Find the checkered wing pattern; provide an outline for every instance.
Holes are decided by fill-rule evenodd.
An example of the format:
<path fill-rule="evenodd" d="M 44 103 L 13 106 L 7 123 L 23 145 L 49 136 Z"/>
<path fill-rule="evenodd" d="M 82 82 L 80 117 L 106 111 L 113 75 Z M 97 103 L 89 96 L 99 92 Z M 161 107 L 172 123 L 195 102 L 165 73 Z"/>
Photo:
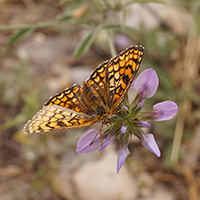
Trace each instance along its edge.
<path fill-rule="evenodd" d="M 34 116 L 32 120 L 28 121 L 24 128 L 24 132 L 27 133 L 39 133 L 53 131 L 64 130 L 62 129 L 78 128 L 88 126 L 93 124 L 97 122 L 94 118 L 84 113 L 74 111 L 70 109 L 56 105 L 51 105 L 43 107 L 35 116 Z"/>
<path fill-rule="evenodd" d="M 75 85 L 71 88 L 66 89 L 57 94 L 49 99 L 41 110 L 25 125 L 24 130 L 27 133 L 37 133 L 81 127 L 88 126 L 102 120 L 103 118 L 111 116 L 119 107 L 132 83 L 140 66 L 141 62 L 143 58 L 144 50 L 143 46 L 131 46 L 131 47 L 122 52 L 110 60 L 103 63 L 94 70 L 88 80 L 84 82 L 83 86 Z"/>

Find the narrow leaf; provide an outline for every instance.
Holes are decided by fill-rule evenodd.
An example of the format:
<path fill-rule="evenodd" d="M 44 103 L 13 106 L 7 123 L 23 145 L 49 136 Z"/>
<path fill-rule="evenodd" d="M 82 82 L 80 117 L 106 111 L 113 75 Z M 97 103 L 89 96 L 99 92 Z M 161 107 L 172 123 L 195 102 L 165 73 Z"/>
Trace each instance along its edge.
<path fill-rule="evenodd" d="M 18 31 L 14 33 L 10 38 L 7 44 L 10 45 L 12 45 L 17 42 L 21 40 L 22 39 L 33 30 L 31 27 L 27 27 L 29 28 L 24 28 L 17 30 Z"/>
<path fill-rule="evenodd" d="M 88 50 L 92 44 L 94 40 L 94 33 L 92 32 L 88 34 L 84 37 L 83 37 L 77 46 L 74 52 L 74 56 L 77 58 L 81 56 L 81 55 L 87 51 L 88 51 Z"/>
<path fill-rule="evenodd" d="M 130 5 L 134 3 L 158 3 L 165 4 L 165 1 L 163 0 L 130 0 L 126 2 L 125 5 L 126 6 Z"/>

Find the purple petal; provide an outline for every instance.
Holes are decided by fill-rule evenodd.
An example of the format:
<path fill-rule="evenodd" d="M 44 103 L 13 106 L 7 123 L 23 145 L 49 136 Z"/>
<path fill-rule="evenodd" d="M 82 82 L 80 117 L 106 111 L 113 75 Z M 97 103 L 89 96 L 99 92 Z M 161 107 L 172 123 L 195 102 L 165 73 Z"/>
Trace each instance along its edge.
<path fill-rule="evenodd" d="M 151 124 L 147 123 L 149 122 L 143 121 L 139 121 L 139 123 L 142 127 L 146 128 L 151 127 Z"/>
<path fill-rule="evenodd" d="M 126 145 L 122 145 L 118 151 L 117 164 L 117 173 L 119 173 L 119 171 L 124 163 L 127 157 L 130 153 L 130 152 Z"/>
<path fill-rule="evenodd" d="M 111 133 L 104 141 L 102 145 L 99 150 L 101 151 L 107 147 L 114 139 L 113 135 Z"/>
<path fill-rule="evenodd" d="M 129 89 L 130 90 L 132 90 L 133 86 L 135 82 L 133 81 Z"/>
<path fill-rule="evenodd" d="M 99 148 L 100 148 L 101 143 L 101 139 L 99 135 L 95 138 L 96 135 L 97 134 L 98 134 L 98 132 L 97 130 L 92 129 L 88 131 L 83 135 L 82 135 L 77 144 L 76 152 L 79 153 L 88 153 L 93 151 Z M 91 144 L 91 143 L 93 140 L 95 141 Z M 94 140 L 94 139 L 94 138 L 96 139 Z"/>
<path fill-rule="evenodd" d="M 152 68 L 146 70 L 141 73 L 140 74 L 135 81 L 134 86 L 135 88 L 138 92 L 140 97 L 143 98 L 149 98 L 153 96 L 156 92 L 158 87 L 159 82 L 158 77 L 156 73 Z"/>
<path fill-rule="evenodd" d="M 156 121 L 162 121 L 171 119 L 176 115 L 178 111 L 178 107 L 177 104 L 172 101 L 163 101 L 165 102 L 158 103 L 153 106 L 153 112 L 151 114 Z"/>
<path fill-rule="evenodd" d="M 148 149 L 153 153 L 159 157 L 160 157 L 161 154 L 156 142 L 154 136 L 151 134 L 143 134 L 140 136 L 140 140 L 143 146 L 144 146 Z"/>
<path fill-rule="evenodd" d="M 125 134 L 127 128 L 125 127 L 127 126 L 122 125 L 121 128 L 121 133 L 124 134 Z"/>
<path fill-rule="evenodd" d="M 143 107 L 144 103 L 145 103 L 145 99 L 142 99 L 142 101 L 138 103 L 137 107 L 139 108 Z"/>
<path fill-rule="evenodd" d="M 121 105 L 121 109 L 129 110 L 128 109 L 127 107 L 123 105 L 122 107 Z"/>

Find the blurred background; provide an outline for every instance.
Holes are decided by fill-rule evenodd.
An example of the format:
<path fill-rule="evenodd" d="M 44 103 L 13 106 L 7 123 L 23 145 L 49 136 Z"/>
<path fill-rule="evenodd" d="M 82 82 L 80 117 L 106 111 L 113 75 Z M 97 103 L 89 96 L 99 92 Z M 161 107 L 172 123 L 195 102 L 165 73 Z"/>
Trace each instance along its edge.
<path fill-rule="evenodd" d="M 88 200 L 92 199 L 125 200 L 200 200 L 200 95 L 200 0 L 194 0 L 122 0 L 87 0 L 83 1 L 61 0 L 0 0 L 0 114 L 0 199 L 9 200 Z M 83 133 L 91 128 L 87 128 L 35 135 L 28 135 L 23 133 L 23 125 L 40 109 L 49 97 L 67 87 L 71 87 L 74 83 L 81 84 L 98 65 L 131 45 L 140 44 L 145 47 L 145 54 L 139 73 L 147 68 L 153 68 L 158 74 L 160 83 L 158 91 L 154 97 L 148 100 L 145 109 L 150 111 L 155 103 L 166 100 L 171 100 L 177 103 L 179 107 L 179 114 L 170 121 L 162 122 L 153 122 L 151 129 L 146 131 L 153 133 L 163 155 L 158 158 L 141 145 L 139 141 L 134 139 L 128 144 L 131 152 L 119 174 L 116 173 L 117 157 L 117 144 L 112 144 L 102 152 L 78 155 L 75 151 L 77 141 Z M 98 124 L 93 127 L 98 128 Z"/>

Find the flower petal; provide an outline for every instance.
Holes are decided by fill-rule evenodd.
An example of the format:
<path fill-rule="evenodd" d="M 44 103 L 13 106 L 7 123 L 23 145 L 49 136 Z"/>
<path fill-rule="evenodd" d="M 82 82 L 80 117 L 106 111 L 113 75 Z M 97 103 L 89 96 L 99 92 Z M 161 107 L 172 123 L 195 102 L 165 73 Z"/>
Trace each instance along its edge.
<path fill-rule="evenodd" d="M 160 157 L 161 154 L 156 142 L 154 136 L 151 134 L 143 134 L 140 136 L 140 140 L 143 146 L 144 146 L 148 149 L 153 153 L 159 157 Z"/>
<path fill-rule="evenodd" d="M 143 121 L 139 121 L 139 123 L 142 127 L 146 128 L 151 127 L 151 124 L 147 123 L 149 122 Z"/>
<path fill-rule="evenodd" d="M 108 136 L 107 137 L 104 141 L 102 145 L 99 150 L 100 151 L 101 151 L 107 147 L 114 139 L 114 136 L 111 134 Z"/>
<path fill-rule="evenodd" d="M 134 81 L 133 81 L 129 89 L 129 90 L 133 90 L 132 89 L 134 85 Z"/>
<path fill-rule="evenodd" d="M 137 107 L 140 108 L 144 106 L 145 100 L 146 99 L 142 99 L 142 101 L 138 103 Z"/>
<path fill-rule="evenodd" d="M 125 127 L 127 126 L 122 125 L 121 128 L 121 133 L 124 134 L 125 134 L 127 128 Z"/>
<path fill-rule="evenodd" d="M 117 173 L 119 173 L 119 171 L 124 163 L 127 157 L 130 153 L 130 152 L 126 145 L 121 145 L 119 150 L 118 150 L 117 165 Z"/>
<path fill-rule="evenodd" d="M 122 108 L 120 109 L 128 110 L 128 108 L 124 105 L 120 107 Z"/>
<path fill-rule="evenodd" d="M 92 129 L 88 131 L 83 135 L 82 135 L 77 144 L 76 152 L 79 153 L 88 153 L 93 151 L 99 148 L 101 143 L 101 139 L 99 135 L 98 136 L 98 131 L 93 129 Z M 91 143 L 94 140 L 94 141 L 91 145 Z M 97 135 L 97 137 L 95 136 Z M 95 138 L 95 140 L 93 139 Z"/>
<path fill-rule="evenodd" d="M 153 96 L 156 92 L 158 87 L 159 82 L 158 77 L 156 73 L 152 68 L 145 70 L 141 73 L 140 74 L 137 78 L 134 83 L 134 87 L 138 92 L 140 97 L 143 98 L 149 98 Z"/>
<path fill-rule="evenodd" d="M 171 119 L 176 115 L 178 111 L 178 107 L 177 104 L 172 101 L 163 101 L 165 102 L 158 103 L 153 106 L 153 112 L 151 114 L 155 120 L 156 121 L 162 121 Z"/>

